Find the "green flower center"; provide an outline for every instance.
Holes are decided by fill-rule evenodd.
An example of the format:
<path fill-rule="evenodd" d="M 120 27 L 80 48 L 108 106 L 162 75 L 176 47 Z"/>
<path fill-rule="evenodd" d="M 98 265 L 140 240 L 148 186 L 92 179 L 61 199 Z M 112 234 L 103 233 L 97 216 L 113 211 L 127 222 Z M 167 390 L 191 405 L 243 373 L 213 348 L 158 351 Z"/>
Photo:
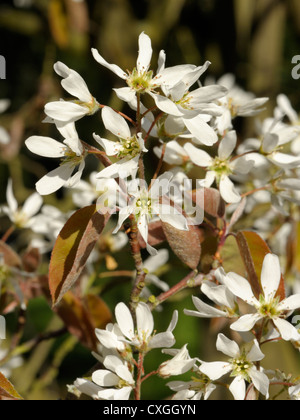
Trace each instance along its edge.
<path fill-rule="evenodd" d="M 248 361 L 245 354 L 242 354 L 239 358 L 231 359 L 230 362 L 232 366 L 232 370 L 231 377 L 242 376 L 245 380 L 249 381 L 249 370 L 253 367 L 252 363 Z"/>
<path fill-rule="evenodd" d="M 123 158 L 129 156 L 133 158 L 140 154 L 141 150 L 140 145 L 136 136 L 126 139 L 120 139 L 120 142 L 122 147 L 118 154 L 118 158 Z"/>
<path fill-rule="evenodd" d="M 272 319 L 272 318 L 277 317 L 281 315 L 281 313 L 277 308 L 280 302 L 280 298 L 278 297 L 273 299 L 269 302 L 267 302 L 264 296 L 260 294 L 259 300 L 260 304 L 259 313 L 265 317 Z"/>
<path fill-rule="evenodd" d="M 154 87 L 152 83 L 153 75 L 153 71 L 150 71 L 140 72 L 135 68 L 129 75 L 127 82 L 128 86 L 132 88 L 134 90 L 139 93 L 143 93 L 151 91 Z"/>

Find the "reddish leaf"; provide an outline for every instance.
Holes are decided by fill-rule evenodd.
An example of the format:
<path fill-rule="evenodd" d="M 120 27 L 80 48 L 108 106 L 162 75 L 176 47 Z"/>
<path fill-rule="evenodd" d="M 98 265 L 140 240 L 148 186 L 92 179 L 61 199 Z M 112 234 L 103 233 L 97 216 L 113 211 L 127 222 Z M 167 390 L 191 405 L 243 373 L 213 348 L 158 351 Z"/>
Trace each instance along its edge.
<path fill-rule="evenodd" d="M 17 400 L 21 400 L 23 399 L 18 393 L 15 389 L 14 387 L 8 379 L 0 372 L 0 400 L 3 399 Z"/>
<path fill-rule="evenodd" d="M 97 343 L 98 341 L 95 334 L 95 328 L 104 328 L 111 321 L 112 317 L 111 312 L 103 300 L 96 296 L 92 295 L 86 296 L 83 300 L 76 296 L 69 290 L 63 297 L 60 303 L 56 308 L 56 312 L 64 322 L 70 333 L 78 338 L 81 343 L 92 350 L 97 350 Z"/>
<path fill-rule="evenodd" d="M 225 203 L 221 196 L 219 190 L 212 188 L 205 188 L 197 190 L 193 190 L 192 194 L 192 198 L 194 202 L 199 204 L 200 207 L 202 202 L 204 209 L 204 211 L 210 215 L 216 218 L 222 218 L 225 214 L 225 210 L 226 208 Z M 202 195 L 204 192 L 204 198 Z M 197 198 L 198 194 L 200 196 Z"/>
<path fill-rule="evenodd" d="M 0 241 L 0 254 L 3 254 L 5 264 L 11 267 L 15 267 L 20 268 L 22 267 L 22 262 L 20 258 L 11 247 L 2 241 Z"/>
<path fill-rule="evenodd" d="M 96 206 L 92 205 L 81 209 L 71 216 L 71 217 L 63 228 L 58 237 L 53 250 L 50 263 L 49 274 L 49 286 L 52 298 L 53 305 L 56 305 L 67 291 L 72 287 L 79 277 L 82 272 L 89 257 L 110 216 L 101 214 L 96 211 Z"/>
<path fill-rule="evenodd" d="M 200 261 L 201 253 L 201 247 L 200 240 L 197 228 L 194 226 L 189 226 L 189 230 L 187 231 L 178 230 L 169 224 L 165 223 L 162 223 L 163 230 L 169 244 L 174 252 L 182 262 L 192 269 L 197 269 Z"/>
<path fill-rule="evenodd" d="M 268 254 L 272 252 L 266 243 L 257 233 L 250 231 L 243 231 L 237 233 L 236 237 L 240 252 L 245 265 L 246 270 L 248 274 L 248 279 L 252 287 L 252 289 L 257 299 L 262 292 L 261 279 L 261 275 L 264 258 Z M 281 299 L 282 301 L 285 297 L 285 288 L 283 275 L 281 281 L 277 294 Z"/>

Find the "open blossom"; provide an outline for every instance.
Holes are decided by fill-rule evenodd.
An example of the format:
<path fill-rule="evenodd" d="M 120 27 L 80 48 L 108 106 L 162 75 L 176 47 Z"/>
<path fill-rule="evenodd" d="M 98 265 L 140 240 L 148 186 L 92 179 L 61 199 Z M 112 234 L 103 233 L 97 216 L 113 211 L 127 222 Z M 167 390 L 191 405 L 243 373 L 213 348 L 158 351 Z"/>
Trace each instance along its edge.
<path fill-rule="evenodd" d="M 167 198 L 164 204 L 164 197 L 169 191 L 170 185 L 170 181 L 172 177 L 172 173 L 166 173 L 162 175 L 148 188 L 142 180 L 135 180 L 129 183 L 128 193 L 130 200 L 128 205 L 120 209 L 119 214 L 119 221 L 114 233 L 118 232 L 127 218 L 131 215 L 135 217 L 139 231 L 147 246 L 148 252 L 152 255 L 156 255 L 157 251 L 148 244 L 148 227 L 150 220 L 154 217 L 158 217 L 163 221 L 170 224 L 178 230 L 188 230 L 188 223 L 185 217 L 180 210 L 171 205 Z"/>
<path fill-rule="evenodd" d="M 286 320 L 286 313 L 292 312 L 300 307 L 300 295 L 294 295 L 282 300 L 277 295 L 281 279 L 281 270 L 279 260 L 277 256 L 272 254 L 267 254 L 264 260 L 261 277 L 262 293 L 258 299 L 255 297 L 249 282 L 242 277 L 234 273 L 228 273 L 225 280 L 226 286 L 238 297 L 254 308 L 255 312 L 243 316 L 237 321 L 231 325 L 232 329 L 240 332 L 251 331 L 257 322 L 264 319 L 272 321 L 280 333 L 282 338 L 287 341 L 294 340 L 299 340 L 299 334 L 296 328 Z"/>
<path fill-rule="evenodd" d="M 117 137 L 118 137 L 118 141 L 113 141 L 102 138 L 94 133 L 95 140 L 104 148 L 107 156 L 115 156 L 120 159 L 117 163 L 115 163 L 104 169 L 98 174 L 98 178 L 115 178 L 117 177 L 126 178 L 131 175 L 135 176 L 138 166 L 139 159 L 142 153 L 148 152 L 144 145 L 144 141 L 142 137 L 142 133 L 138 133 L 137 135 L 132 135 L 129 127 L 124 118 L 110 108 L 105 106 L 102 111 L 102 118 L 105 128 Z"/>
<path fill-rule="evenodd" d="M 52 158 L 61 158 L 61 163 L 58 168 L 54 169 L 42 178 L 36 183 L 36 190 L 42 195 L 48 195 L 58 190 L 63 187 L 73 187 L 78 183 L 82 175 L 85 165 L 85 159 L 86 153 L 77 133 L 74 123 L 63 124 L 61 123 L 56 123 L 57 128 L 65 139 L 62 143 L 49 137 L 33 136 L 26 140 L 25 144 L 30 151 L 40 156 Z M 78 166 L 78 170 L 74 175 L 72 174 Z"/>
<path fill-rule="evenodd" d="M 216 118 L 216 124 L 220 135 L 222 135 L 233 128 L 232 121 L 237 117 L 249 117 L 257 115 L 262 111 L 262 106 L 270 99 L 266 98 L 257 98 L 251 93 L 245 91 L 236 84 L 235 76 L 231 74 L 227 74 L 218 80 L 218 84 L 226 88 L 228 93 L 222 98 L 218 102 L 222 109 L 222 115 Z"/>
<path fill-rule="evenodd" d="M 187 372 L 192 369 L 195 363 L 195 359 L 191 358 L 187 349 L 187 344 L 180 350 L 170 350 L 163 352 L 174 356 L 173 358 L 161 364 L 158 370 L 159 376 L 166 378 L 183 374 Z"/>
<path fill-rule="evenodd" d="M 69 101 L 57 101 L 46 104 L 45 109 L 45 114 L 56 121 L 67 122 L 76 121 L 87 115 L 91 115 L 99 110 L 99 105 L 95 98 L 91 94 L 83 78 L 75 71 L 68 68 L 65 64 L 58 62 L 53 66 L 56 73 L 63 78 L 61 84 L 66 91 L 77 98 L 79 99 L 73 102 Z"/>
<path fill-rule="evenodd" d="M 119 303 L 115 310 L 115 314 L 118 326 L 126 340 L 127 343 L 136 348 L 141 352 L 146 353 L 152 349 L 157 348 L 171 348 L 175 343 L 175 339 L 173 333 L 177 323 L 178 317 L 177 311 L 174 311 L 171 322 L 166 332 L 156 334 L 154 330 L 154 320 L 150 309 L 145 303 L 141 302 L 137 305 L 136 312 L 136 320 L 137 328 L 135 328 L 133 319 L 129 309 L 124 303 Z"/>
<path fill-rule="evenodd" d="M 43 203 L 42 197 L 37 193 L 35 193 L 28 197 L 22 207 L 23 208 L 19 208 L 17 201 L 14 195 L 13 190 L 12 179 L 9 179 L 6 192 L 7 205 L 1 207 L 4 214 L 8 216 L 13 224 L 18 228 L 29 228 L 34 225 L 36 220 L 36 216 L 40 209 Z"/>
<path fill-rule="evenodd" d="M 193 302 L 197 310 L 198 311 L 184 310 L 184 313 L 189 316 L 193 316 L 201 318 L 233 318 L 238 316 L 237 314 L 238 308 L 235 296 L 224 284 L 225 273 L 223 269 L 218 269 L 215 274 L 215 276 L 220 284 L 218 287 L 215 283 L 209 282 L 205 282 L 201 287 L 201 291 L 210 299 L 217 304 L 217 307 L 213 307 L 207 304 L 196 297 L 193 297 Z"/>
<path fill-rule="evenodd" d="M 103 364 L 106 369 L 96 370 L 92 375 L 92 382 L 84 379 L 77 379 L 74 384 L 77 389 L 83 393 L 88 395 L 95 399 L 102 400 L 128 400 L 135 386 L 135 382 L 130 368 L 129 370 L 128 364 L 118 357 L 113 355 L 110 355 L 104 358 Z"/>
<path fill-rule="evenodd" d="M 269 380 L 264 372 L 256 367 L 255 362 L 259 362 L 264 359 L 265 355 L 260 350 L 257 340 L 254 340 L 254 344 L 249 351 L 245 348 L 241 350 L 236 342 L 232 341 L 222 334 L 219 334 L 217 341 L 217 349 L 226 355 L 230 357 L 229 362 L 217 362 L 203 363 L 200 367 L 200 371 L 209 377 L 213 381 L 215 381 L 230 373 L 234 379 L 229 388 L 235 399 L 236 400 L 244 400 L 246 395 L 246 383 L 252 383 L 259 392 L 268 398 L 269 390 Z"/>
<path fill-rule="evenodd" d="M 218 151 L 218 156 L 214 158 L 212 157 L 206 152 L 197 148 L 191 144 L 186 144 L 185 149 L 188 153 L 191 160 L 195 165 L 208 169 L 205 180 L 201 184 L 202 187 L 211 187 L 215 180 L 219 187 L 222 198 L 228 203 L 237 203 L 241 201 L 241 197 L 230 178 L 230 176 L 238 174 L 247 174 L 252 169 L 254 162 L 244 157 L 239 157 L 232 160 L 232 154 L 236 147 L 237 141 L 237 136 L 235 131 L 231 131 L 224 137 L 219 146 Z"/>

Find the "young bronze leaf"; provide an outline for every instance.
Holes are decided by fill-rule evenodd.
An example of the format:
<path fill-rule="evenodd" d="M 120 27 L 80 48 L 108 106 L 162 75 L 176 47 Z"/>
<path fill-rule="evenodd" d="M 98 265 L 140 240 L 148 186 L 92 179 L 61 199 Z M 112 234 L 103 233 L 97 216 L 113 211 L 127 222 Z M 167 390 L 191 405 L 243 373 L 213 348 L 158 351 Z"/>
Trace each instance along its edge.
<path fill-rule="evenodd" d="M 22 263 L 21 259 L 11 247 L 4 242 L 2 241 L 0 241 L 0 254 L 2 254 L 3 255 L 5 264 L 11 267 L 15 267 L 20 268 L 22 267 Z"/>
<path fill-rule="evenodd" d="M 0 372 L 0 400 L 4 399 L 17 400 L 21 400 L 23 399 L 18 393 L 15 389 L 14 387 L 8 379 Z"/>
<path fill-rule="evenodd" d="M 199 235 L 195 226 L 189 226 L 189 230 L 187 231 L 178 230 L 169 224 L 162 222 L 163 230 L 169 244 L 174 252 L 182 262 L 192 269 L 197 269 L 200 261 L 201 253 L 201 247 Z"/>
<path fill-rule="evenodd" d="M 256 297 L 258 297 L 262 292 L 261 279 L 261 275 L 264 258 L 268 254 L 272 252 L 264 240 L 256 233 L 252 231 L 242 231 L 238 233 L 236 237 L 240 252 L 245 265 L 246 270 L 248 274 L 248 279 L 251 285 Z M 282 301 L 285 297 L 285 289 L 283 275 L 281 281 L 278 291 L 277 295 L 280 296 Z"/>
<path fill-rule="evenodd" d="M 51 293 L 53 305 L 56 305 L 67 291 L 72 287 L 81 274 L 90 255 L 109 218 L 109 215 L 102 215 L 96 211 L 96 206 L 92 205 L 79 210 L 73 214 L 61 231 L 58 237 L 53 250 L 50 263 L 49 274 L 49 286 Z"/>
<path fill-rule="evenodd" d="M 216 218 L 222 218 L 225 214 L 225 203 L 221 196 L 219 190 L 212 188 L 205 188 L 197 190 L 193 190 L 192 194 L 192 198 L 194 202 L 199 204 L 201 207 L 201 203 L 203 203 L 204 211 L 210 215 Z M 197 198 L 198 194 L 200 196 Z"/>

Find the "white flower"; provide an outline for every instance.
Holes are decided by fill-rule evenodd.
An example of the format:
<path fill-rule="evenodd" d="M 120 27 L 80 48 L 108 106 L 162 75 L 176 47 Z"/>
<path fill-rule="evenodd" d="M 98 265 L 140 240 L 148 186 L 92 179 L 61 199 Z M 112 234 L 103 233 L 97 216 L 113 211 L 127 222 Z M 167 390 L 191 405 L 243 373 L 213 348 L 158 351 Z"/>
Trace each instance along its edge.
<path fill-rule="evenodd" d="M 103 170 L 98 174 L 98 178 L 115 178 L 117 177 L 126 178 L 133 174 L 134 176 L 138 168 L 138 164 L 141 153 L 148 152 L 144 145 L 144 141 L 141 133 L 132 136 L 128 125 L 124 118 L 110 108 L 105 106 L 102 111 L 102 117 L 105 128 L 115 135 L 120 140 L 116 141 L 112 141 L 102 138 L 94 133 L 95 140 L 104 148 L 107 156 L 115 156 L 120 159 L 118 162 L 111 165 Z"/>
<path fill-rule="evenodd" d="M 193 372 L 194 374 L 191 381 L 187 382 L 181 381 L 174 381 L 167 383 L 167 386 L 176 393 L 172 398 L 172 400 L 200 400 L 202 399 L 206 401 L 210 396 L 215 389 L 216 389 L 216 385 L 212 383 L 210 379 L 200 371 L 198 366 L 193 366 Z"/>
<path fill-rule="evenodd" d="M 231 74 L 227 74 L 217 81 L 219 85 L 225 87 L 228 91 L 226 96 L 219 100 L 219 104 L 223 109 L 222 116 L 216 118 L 216 122 L 219 134 L 223 135 L 229 130 L 233 129 L 232 120 L 238 116 L 243 117 L 248 117 L 257 115 L 262 111 L 261 107 L 270 99 L 266 98 L 255 98 L 253 94 L 245 91 L 238 86 L 236 84 L 235 76 Z"/>
<path fill-rule="evenodd" d="M 106 368 L 106 370 L 97 370 L 92 375 L 92 382 L 82 379 L 77 379 L 74 384 L 77 389 L 95 399 L 104 400 L 128 400 L 135 386 L 135 382 L 131 370 L 129 370 L 127 363 L 122 360 L 118 357 L 113 355 L 110 355 L 104 358 L 103 364 Z"/>
<path fill-rule="evenodd" d="M 200 367 L 200 371 L 209 377 L 212 381 L 216 381 L 225 375 L 231 373 L 230 377 L 235 377 L 229 389 L 236 400 L 244 400 L 246 395 L 246 382 L 253 383 L 254 387 L 262 394 L 268 398 L 269 380 L 265 374 L 255 366 L 255 362 L 259 362 L 265 357 L 260 349 L 257 341 L 255 339 L 252 348 L 248 351 L 245 349 L 241 350 L 235 341 L 230 340 L 222 334 L 219 334 L 217 341 L 217 349 L 231 358 L 228 362 L 219 362 L 203 363 Z"/>
<path fill-rule="evenodd" d="M 201 291 L 210 299 L 217 304 L 219 308 L 213 307 L 205 303 L 198 298 L 193 296 L 193 301 L 197 311 L 184 310 L 184 313 L 189 316 L 193 316 L 203 318 L 230 318 L 237 317 L 237 311 L 238 307 L 237 305 L 236 298 L 226 286 L 222 284 L 226 274 L 223 269 L 218 269 L 215 274 L 215 276 L 221 285 L 217 286 L 215 283 L 209 282 L 205 282 L 201 287 Z"/>
<path fill-rule="evenodd" d="M 165 353 L 170 354 L 175 354 L 173 358 L 161 364 L 158 370 L 158 373 L 161 377 L 166 378 L 183 374 L 187 372 L 192 369 L 195 363 L 195 359 L 191 359 L 191 358 L 187 349 L 187 344 L 181 350 L 173 351 L 174 352 L 165 351 Z"/>
<path fill-rule="evenodd" d="M 165 292 L 169 290 L 169 285 L 166 283 L 160 280 L 156 273 L 160 270 L 159 269 L 167 263 L 169 259 L 169 251 L 166 249 L 160 249 L 157 254 L 158 255 L 151 256 L 144 261 L 144 269 L 147 273 L 145 280 L 145 284 L 152 284 L 159 288 Z"/>
<path fill-rule="evenodd" d="M 258 299 L 254 295 L 249 282 L 242 277 L 234 273 L 227 274 L 225 281 L 226 286 L 238 297 L 255 308 L 255 313 L 248 314 L 243 316 L 230 327 L 234 330 L 240 332 L 249 331 L 254 327 L 256 323 L 263 319 L 272 321 L 280 333 L 282 338 L 287 341 L 293 340 L 297 341 L 299 338 L 299 334 L 296 328 L 285 319 L 286 313 L 300 308 L 300 295 L 294 295 L 280 301 L 280 297 L 276 297 L 281 279 L 281 271 L 279 259 L 276 255 L 271 254 L 267 254 L 264 260 L 261 276 L 261 283 L 263 292 Z"/>
<path fill-rule="evenodd" d="M 289 395 L 292 401 L 293 400 L 295 401 L 299 400 L 300 402 L 300 384 L 294 386 L 290 387 L 289 388 Z"/>
<path fill-rule="evenodd" d="M 136 65 L 132 72 L 125 73 L 118 65 L 108 63 L 99 53 L 96 49 L 92 49 L 92 54 L 97 62 L 110 70 L 127 83 L 128 87 L 117 89 L 114 90 L 119 98 L 129 103 L 132 107 L 136 108 L 136 93 L 151 93 L 163 85 L 170 85 L 172 86 L 178 82 L 184 74 L 196 68 L 195 66 L 187 65 L 177 66 L 165 69 L 165 61 L 166 59 L 164 51 L 160 52 L 159 56 L 157 74 L 153 77 L 153 71 L 149 70 L 153 51 L 151 44 L 151 39 L 143 31 L 139 37 L 139 52 Z M 157 97 L 160 95 L 154 95 Z"/>
<path fill-rule="evenodd" d="M 78 136 L 74 123 L 62 124 L 56 123 L 58 129 L 65 139 L 63 144 L 49 137 L 33 136 L 26 140 L 25 144 L 30 151 L 40 156 L 54 158 L 60 158 L 61 160 L 59 167 L 50 172 L 37 182 L 36 187 L 37 191 L 42 195 L 48 195 L 58 190 L 62 187 L 72 187 L 76 185 L 80 179 L 85 166 L 85 159 L 86 153 Z M 79 167 L 77 172 L 73 175 L 72 174 L 77 166 Z"/>
<path fill-rule="evenodd" d="M 28 197 L 21 208 L 19 208 L 17 201 L 13 193 L 12 179 L 9 179 L 6 192 L 7 206 L 2 206 L 3 213 L 7 215 L 15 226 L 20 229 L 25 228 L 31 228 L 35 223 L 36 218 L 34 217 L 39 211 L 43 203 L 42 197 L 37 193 L 35 193 Z"/>
<path fill-rule="evenodd" d="M 172 320 L 166 332 L 155 334 L 154 329 L 154 322 L 152 313 L 148 306 L 145 303 L 141 302 L 137 305 L 136 312 L 136 318 L 137 328 L 135 329 L 133 318 L 127 306 L 123 303 L 118 304 L 115 310 L 115 314 L 118 326 L 126 340 L 131 346 L 135 347 L 141 352 L 147 353 L 150 350 L 154 348 L 171 348 L 175 343 L 175 339 L 173 333 L 172 333 L 176 326 L 178 318 L 178 314 L 176 310 L 174 312 Z"/>
<path fill-rule="evenodd" d="M 224 137 L 219 146 L 217 157 L 213 158 L 206 152 L 197 148 L 191 144 L 186 144 L 184 148 L 188 153 L 191 160 L 195 165 L 209 169 L 204 180 L 201 184 L 202 187 L 210 187 L 216 179 L 221 195 L 227 203 L 237 203 L 241 201 L 241 197 L 230 178 L 230 176 L 237 174 L 247 174 L 252 168 L 254 162 L 243 156 L 232 160 L 232 154 L 236 146 L 237 140 L 237 136 L 235 131 L 231 131 Z"/>
<path fill-rule="evenodd" d="M 187 152 L 184 147 L 183 147 L 176 141 L 174 140 L 167 143 L 166 146 L 163 161 L 171 165 L 176 165 L 180 166 L 190 161 L 190 158 Z M 156 155 L 161 159 L 163 146 L 160 147 L 155 147 L 153 150 Z"/>
<path fill-rule="evenodd" d="M 78 100 L 73 102 L 63 101 L 57 101 L 46 104 L 45 109 L 45 114 L 56 121 L 67 122 L 73 122 L 78 120 L 86 115 L 92 115 L 99 110 L 99 105 L 95 98 L 91 94 L 83 78 L 75 71 L 68 68 L 64 63 L 58 62 L 54 65 L 54 69 L 59 76 L 63 77 L 61 84 L 65 90 L 72 95 L 78 98 Z"/>
<path fill-rule="evenodd" d="M 116 234 L 122 226 L 124 222 L 130 215 L 134 215 L 137 222 L 139 232 L 147 245 L 148 252 L 152 255 L 156 255 L 157 251 L 148 244 L 148 225 L 151 219 L 155 216 L 159 217 L 163 222 L 171 224 L 174 227 L 179 230 L 188 230 L 188 224 L 186 219 L 180 210 L 170 205 L 169 200 L 165 196 L 169 191 L 170 185 L 170 181 L 172 177 L 172 173 L 165 173 L 156 180 L 154 182 L 149 189 L 145 186 L 145 182 L 138 179 L 130 182 L 129 185 L 128 192 L 130 199 L 129 205 L 120 209 L 118 225 L 114 231 Z M 162 201 L 165 200 L 166 204 Z"/>

